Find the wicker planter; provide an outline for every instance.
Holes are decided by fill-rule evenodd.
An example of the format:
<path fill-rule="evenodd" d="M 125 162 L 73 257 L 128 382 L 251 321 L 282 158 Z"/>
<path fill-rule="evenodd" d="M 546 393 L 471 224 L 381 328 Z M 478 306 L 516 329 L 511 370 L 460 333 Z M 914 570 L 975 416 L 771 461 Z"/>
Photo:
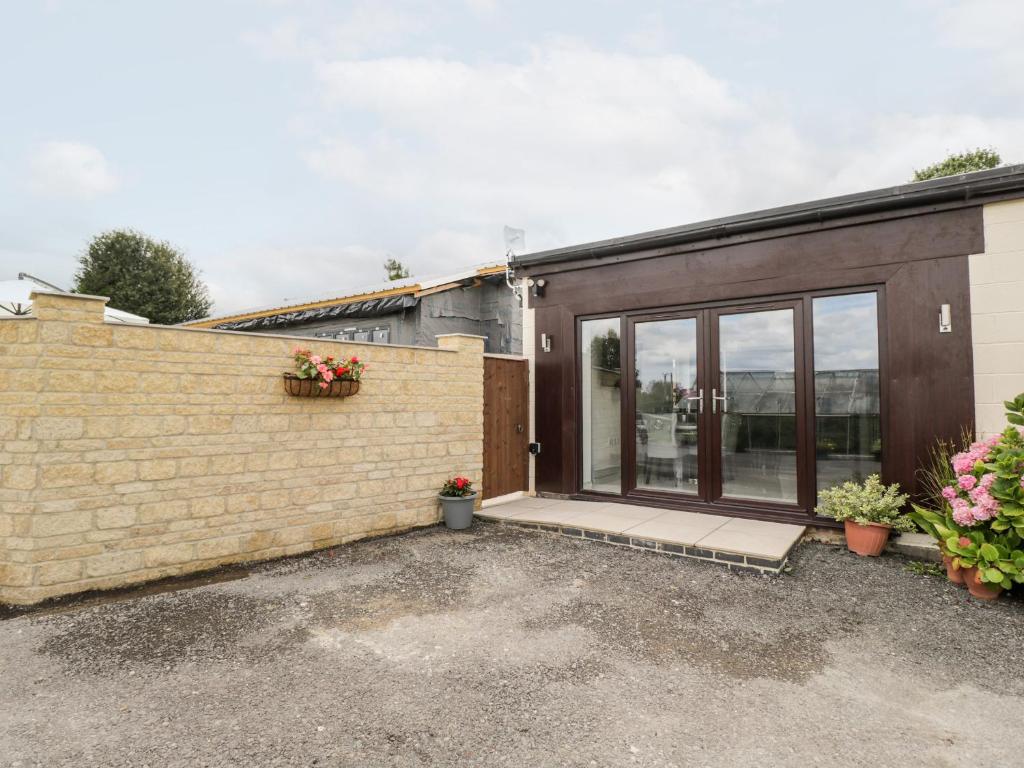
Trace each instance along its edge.
<path fill-rule="evenodd" d="M 361 382 L 357 381 L 336 379 L 330 382 L 326 388 L 319 387 L 319 382 L 309 379 L 302 379 L 292 373 L 283 373 L 283 383 L 286 393 L 293 396 L 306 397 L 328 397 L 341 398 L 358 394 Z"/>

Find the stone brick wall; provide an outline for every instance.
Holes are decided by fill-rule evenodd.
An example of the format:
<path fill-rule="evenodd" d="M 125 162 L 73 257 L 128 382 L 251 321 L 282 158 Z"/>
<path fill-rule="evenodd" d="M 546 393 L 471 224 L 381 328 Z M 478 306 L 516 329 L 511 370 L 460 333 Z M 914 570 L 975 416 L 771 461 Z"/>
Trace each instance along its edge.
<path fill-rule="evenodd" d="M 1003 402 L 1024 391 L 1024 199 L 984 205 L 985 253 L 970 256 L 970 273 L 977 433 L 981 436 L 996 434 L 1006 427 Z"/>
<path fill-rule="evenodd" d="M 358 355 L 369 365 L 360 394 L 346 399 L 293 398 L 283 393 L 280 372 L 290 369 L 295 338 L 179 328 L 114 325 L 103 321 L 104 298 L 36 293 L 33 318 L 0 321 L 0 602 L 18 605 L 85 590 L 111 588 L 232 563 L 278 557 L 437 522 L 439 515 L 436 493 L 445 477 L 457 472 L 481 482 L 482 455 L 483 339 L 458 335 L 438 337 L 439 349 L 310 340 L 302 342 L 322 355 Z"/>

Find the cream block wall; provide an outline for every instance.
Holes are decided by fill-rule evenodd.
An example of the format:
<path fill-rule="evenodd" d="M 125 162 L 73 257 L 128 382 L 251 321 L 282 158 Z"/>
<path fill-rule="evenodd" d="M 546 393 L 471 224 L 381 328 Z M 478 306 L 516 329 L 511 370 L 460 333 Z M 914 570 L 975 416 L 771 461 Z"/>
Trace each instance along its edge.
<path fill-rule="evenodd" d="M 445 478 L 459 472 L 480 483 L 482 466 L 483 339 L 457 335 L 439 337 L 440 348 L 413 348 L 166 327 L 110 325 L 103 321 L 104 298 L 36 294 L 33 318 L 0 321 L 0 603 L 24 604 L 83 590 L 117 587 L 229 563 L 278 557 L 438 522 L 437 491 Z M 291 368 L 291 351 L 297 343 L 336 357 L 359 355 L 369 366 L 359 395 L 344 399 L 287 397 L 279 374 Z"/>
<path fill-rule="evenodd" d="M 985 252 L 969 257 L 977 432 L 981 436 L 999 433 L 1006 426 L 1003 403 L 1024 391 L 1024 199 L 984 205 Z"/>

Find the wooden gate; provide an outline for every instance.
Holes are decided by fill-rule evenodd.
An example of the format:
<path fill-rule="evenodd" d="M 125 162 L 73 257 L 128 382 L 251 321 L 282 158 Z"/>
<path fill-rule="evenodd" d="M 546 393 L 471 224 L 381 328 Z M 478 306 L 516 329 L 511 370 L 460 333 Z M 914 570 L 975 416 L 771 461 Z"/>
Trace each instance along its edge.
<path fill-rule="evenodd" d="M 528 461 L 529 449 L 528 362 L 524 359 L 488 356 L 484 355 L 483 500 L 528 489 Z"/>

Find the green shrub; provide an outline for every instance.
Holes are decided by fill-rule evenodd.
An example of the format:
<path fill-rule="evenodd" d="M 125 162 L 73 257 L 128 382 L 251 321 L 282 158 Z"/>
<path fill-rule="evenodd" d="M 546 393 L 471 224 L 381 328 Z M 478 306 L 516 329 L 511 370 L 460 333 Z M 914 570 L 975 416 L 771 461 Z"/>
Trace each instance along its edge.
<path fill-rule="evenodd" d="M 862 484 L 851 481 L 819 493 L 819 503 L 815 511 L 820 515 L 832 518 L 838 521 L 852 520 L 860 524 L 879 524 L 890 525 L 898 531 L 914 531 L 914 522 L 900 512 L 909 497 L 905 494 L 900 494 L 898 483 L 883 487 L 878 474 L 872 474 Z"/>

